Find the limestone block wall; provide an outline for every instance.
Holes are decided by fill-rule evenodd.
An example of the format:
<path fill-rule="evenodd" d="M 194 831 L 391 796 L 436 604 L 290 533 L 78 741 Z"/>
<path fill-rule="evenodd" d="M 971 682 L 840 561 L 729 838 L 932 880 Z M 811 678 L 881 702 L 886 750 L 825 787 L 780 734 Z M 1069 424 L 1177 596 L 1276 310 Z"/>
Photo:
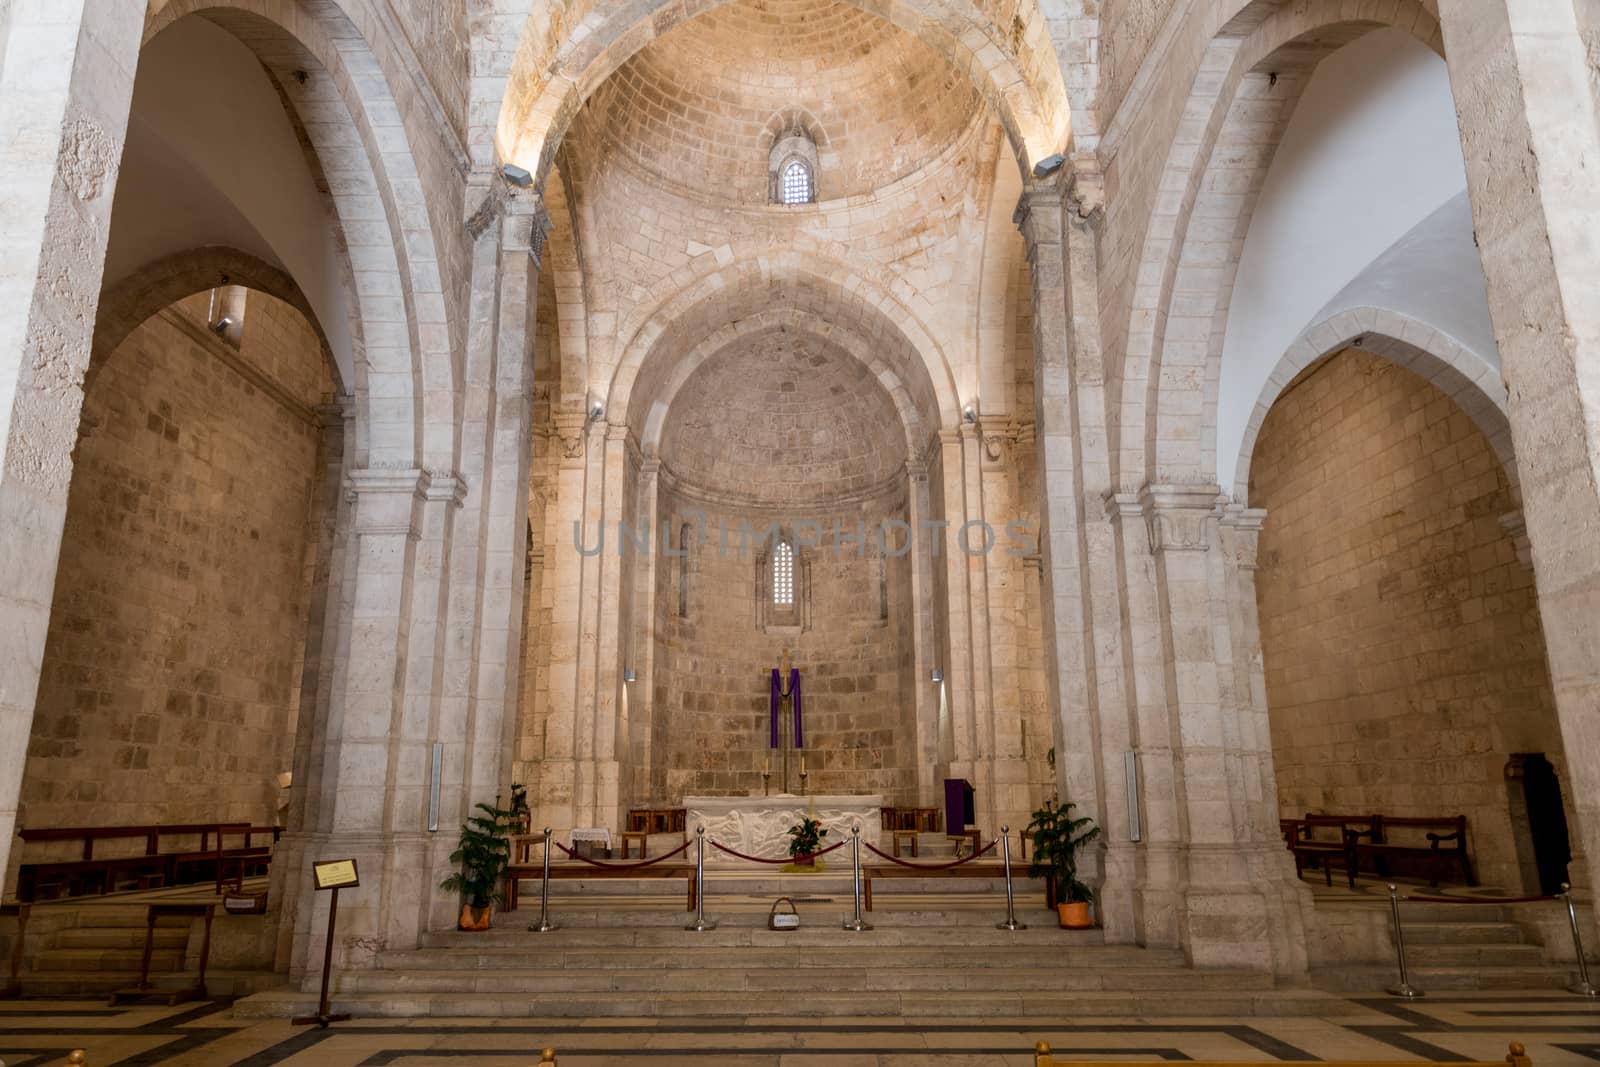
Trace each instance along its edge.
<path fill-rule="evenodd" d="M 724 523 L 731 532 L 727 552 L 714 535 L 704 543 L 689 542 L 686 613 L 679 616 L 679 570 L 675 560 L 658 560 L 653 712 L 654 787 L 664 801 L 688 794 L 739 795 L 761 790 L 763 759 L 773 758 L 773 792 L 780 791 L 777 756 L 768 749 L 768 677 L 786 648 L 802 675 L 808 787 L 813 793 L 877 793 L 909 799 L 915 791 L 916 759 L 910 598 L 911 556 L 882 557 L 870 534 L 859 558 L 850 544 L 834 552 L 833 522 L 852 533 L 859 519 L 873 532 L 884 519 L 906 520 L 905 486 L 853 506 L 833 505 L 805 513 L 824 528 L 823 546 L 801 550 L 810 572 L 809 628 L 758 626 L 755 557 L 739 551 L 738 531 L 741 520 L 760 530 L 775 517 L 769 510 L 732 508 L 707 513 L 709 524 Z M 706 501 L 663 490 L 660 511 L 677 530 L 686 511 L 706 509 Z M 879 594 L 879 564 L 884 565 L 888 600 L 886 618 Z"/>
<path fill-rule="evenodd" d="M 1526 880 L 1510 812 L 1520 807 L 1520 788 L 1502 775 L 1512 753 L 1543 752 L 1566 775 L 1531 573 L 1499 520 L 1514 508 L 1506 476 L 1481 432 L 1459 407 L 1423 379 L 1361 350 L 1349 349 L 1312 368 L 1288 388 L 1266 417 L 1251 469 L 1250 499 L 1267 509 L 1257 585 L 1280 813 L 1379 811 L 1400 815 L 1465 814 L 1484 883 L 1520 889 Z M 1575 826 L 1567 784 L 1568 826 Z"/>
<path fill-rule="evenodd" d="M 21 826 L 225 820 L 270 822 L 282 798 L 274 776 L 291 765 L 310 576 L 308 534 L 321 435 L 315 407 L 332 393 L 322 346 L 308 323 L 288 304 L 251 292 L 238 350 L 206 330 L 207 294 L 174 305 L 143 323 L 93 372 L 86 395 L 38 700 L 23 784 Z"/>

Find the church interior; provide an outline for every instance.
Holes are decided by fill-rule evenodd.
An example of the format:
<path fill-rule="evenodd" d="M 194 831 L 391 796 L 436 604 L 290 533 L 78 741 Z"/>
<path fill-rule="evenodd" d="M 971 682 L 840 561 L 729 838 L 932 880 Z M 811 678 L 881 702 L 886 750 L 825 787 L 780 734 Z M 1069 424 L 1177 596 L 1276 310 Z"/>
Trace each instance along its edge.
<path fill-rule="evenodd" d="M 1600 758 L 1600 8 L 1569 0 L 0 0 L 0 721 L 4 1063 L 316 1063 L 575 1062 L 1060 1064 L 1082 1059 L 1428 1061 L 1586 1063 L 1600 1057 Z"/>

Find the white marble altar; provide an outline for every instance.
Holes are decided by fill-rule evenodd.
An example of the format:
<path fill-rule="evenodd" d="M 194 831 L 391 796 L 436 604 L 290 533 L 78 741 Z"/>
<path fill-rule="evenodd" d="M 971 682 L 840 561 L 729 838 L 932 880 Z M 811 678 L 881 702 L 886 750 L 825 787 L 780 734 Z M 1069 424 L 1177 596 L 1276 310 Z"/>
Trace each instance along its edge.
<path fill-rule="evenodd" d="M 697 826 L 706 827 L 706 864 L 742 862 L 710 846 L 712 840 L 749 855 L 765 858 L 782 858 L 788 856 L 789 828 L 811 813 L 829 833 L 823 842 L 824 848 L 849 837 L 852 826 L 860 826 L 862 842 L 879 847 L 883 795 L 841 796 L 804 796 L 781 794 L 770 796 L 734 797 L 683 797 L 689 840 L 693 843 Z M 831 854 L 833 860 L 846 856 L 847 849 Z"/>

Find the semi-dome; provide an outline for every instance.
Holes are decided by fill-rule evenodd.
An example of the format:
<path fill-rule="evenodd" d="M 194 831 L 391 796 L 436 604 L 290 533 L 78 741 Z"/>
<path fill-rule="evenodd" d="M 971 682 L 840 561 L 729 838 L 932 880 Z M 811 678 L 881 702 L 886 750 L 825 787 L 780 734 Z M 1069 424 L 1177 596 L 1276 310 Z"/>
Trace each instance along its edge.
<path fill-rule="evenodd" d="M 868 368 L 830 340 L 802 331 L 774 330 L 740 339 L 710 357 L 687 379 L 670 408 L 660 450 L 663 467 L 678 484 L 717 496 L 752 504 L 776 506 L 819 502 L 888 485 L 906 462 L 905 430 L 891 398 Z"/>

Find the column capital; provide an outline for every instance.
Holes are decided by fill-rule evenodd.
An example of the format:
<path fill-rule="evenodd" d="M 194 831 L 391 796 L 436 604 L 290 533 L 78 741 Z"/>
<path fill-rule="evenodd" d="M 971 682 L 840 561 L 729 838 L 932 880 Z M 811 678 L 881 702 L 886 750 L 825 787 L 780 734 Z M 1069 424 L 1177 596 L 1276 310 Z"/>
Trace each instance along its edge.
<path fill-rule="evenodd" d="M 433 479 L 428 472 L 420 469 L 369 468 L 350 471 L 346 483 L 346 499 L 355 505 L 355 531 L 362 536 L 405 536 L 412 540 L 420 539 L 416 521 L 416 505 L 426 499 Z"/>
<path fill-rule="evenodd" d="M 555 435 L 559 443 L 563 465 L 568 465 L 582 458 L 584 448 L 585 430 L 589 419 L 583 414 L 572 412 L 558 412 L 551 419 Z"/>
<path fill-rule="evenodd" d="M 1140 490 L 1139 501 L 1147 526 L 1152 554 L 1177 551 L 1202 552 L 1210 550 L 1210 541 L 1207 528 L 1210 521 L 1219 515 L 1224 499 L 1217 486 L 1163 485 L 1146 485 Z"/>
<path fill-rule="evenodd" d="M 1257 569 L 1259 537 L 1268 513 L 1265 508 L 1251 508 L 1235 503 L 1229 503 L 1222 507 L 1219 524 L 1224 534 L 1224 545 L 1231 561 L 1242 570 L 1253 570 Z"/>

